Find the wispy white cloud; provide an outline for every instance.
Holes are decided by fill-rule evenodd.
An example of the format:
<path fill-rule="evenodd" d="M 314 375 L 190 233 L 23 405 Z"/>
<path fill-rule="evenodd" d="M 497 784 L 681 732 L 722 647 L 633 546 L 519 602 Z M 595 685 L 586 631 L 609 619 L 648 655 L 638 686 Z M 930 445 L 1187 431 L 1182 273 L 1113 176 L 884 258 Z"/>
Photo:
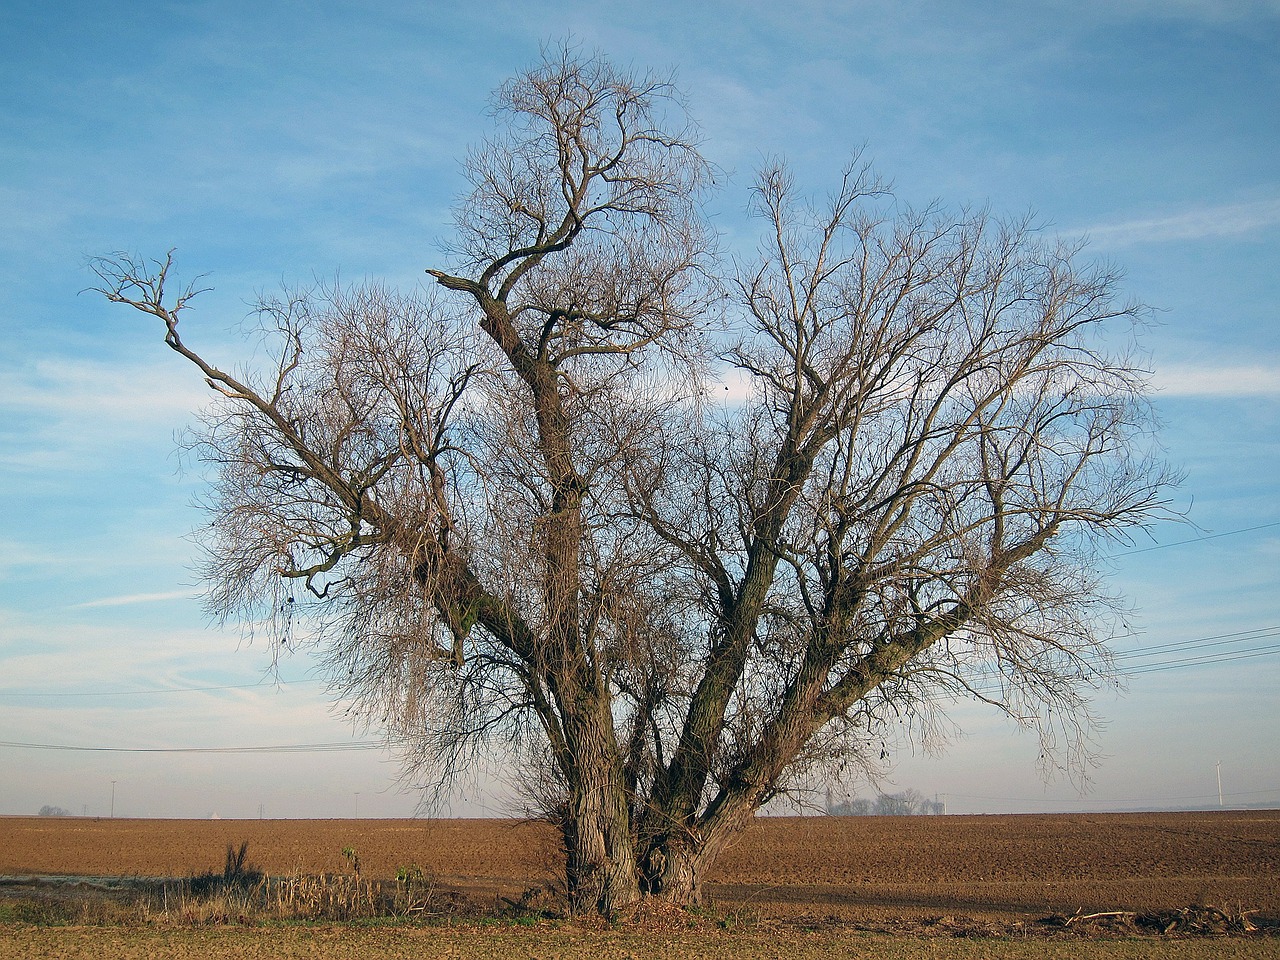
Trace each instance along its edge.
<path fill-rule="evenodd" d="M 1255 201 L 1199 207 L 1164 216 L 1123 221 L 1118 223 L 1096 225 L 1079 232 L 1087 234 L 1091 247 L 1119 247 L 1147 243 L 1208 239 L 1255 234 L 1280 224 L 1280 197 Z"/>
<path fill-rule="evenodd" d="M 293 654 L 280 670 L 290 679 L 278 685 L 271 673 L 271 654 L 266 648 L 246 649 L 233 633 L 179 626 L 151 626 L 131 621 L 61 623 L 16 616 L 0 607 L 0 723 L 9 741 L 134 748 L 215 747 L 369 739 L 377 734 L 356 727 L 338 711 L 322 685 L 304 680 L 315 666 L 308 653 Z M 122 780 L 121 803 L 128 794 L 123 783 L 130 780 L 136 804 L 139 780 L 147 770 L 167 785 L 160 791 L 172 804 L 177 796 L 200 793 L 192 786 L 210 758 L 113 756 L 78 760 L 101 760 L 111 769 L 104 777 Z M 58 754 L 22 753 L 20 762 L 41 781 L 63 760 Z M 355 759 L 346 755 L 317 761 L 333 769 L 348 769 Z M 375 776 L 366 773 L 358 779 L 369 784 L 388 783 L 388 772 Z M 33 810 L 45 801 L 36 796 L 26 803 Z M 299 809 L 279 799 L 277 809 Z M 272 782 L 265 772 L 252 783 Z M 76 809 L 93 797 L 76 799 Z M 20 812 L 11 806 L 2 812 Z"/>
<path fill-rule="evenodd" d="M 0 464 L 21 474 L 44 473 L 56 477 L 61 470 L 99 461 L 100 453 L 145 439 L 172 447 L 173 432 L 194 421 L 194 414 L 212 399 L 199 380 L 173 364 L 112 364 L 102 361 L 43 357 L 27 364 L 5 363 L 0 368 L 5 389 L 0 396 L 0 441 Z"/>
<path fill-rule="evenodd" d="M 72 605 L 72 609 L 125 606 L 148 603 L 161 602 L 178 599 L 187 600 L 192 599 L 192 591 L 176 591 L 133 594 L 108 597 L 80 603 Z"/>
<path fill-rule="evenodd" d="M 25 615 L 0 607 L 0 687 L 11 692 L 51 692 L 59 696 L 74 697 L 89 693 L 112 694 L 141 690 L 194 690 L 214 699 L 258 696 L 277 692 L 272 675 L 274 657 L 269 645 L 246 642 L 237 631 L 195 625 L 196 613 L 164 623 L 148 623 L 131 612 L 79 620 Z M 292 679 L 303 679 L 314 671 L 316 664 L 309 650 L 303 649 L 280 658 L 280 674 Z M 202 690 L 208 686 L 262 684 L 246 690 Z M 3 709 L 13 703 L 0 697 L 0 726 L 4 726 Z M 314 685 L 304 686 L 314 696 L 318 691 Z"/>
<path fill-rule="evenodd" d="M 209 393 L 196 378 L 176 366 L 157 363 L 118 365 L 98 361 L 66 358 L 41 358 L 26 366 L 4 371 L 6 389 L 0 401 L 0 410 L 59 418 L 92 416 L 94 422 L 171 420 L 208 402 Z"/>
<path fill-rule="evenodd" d="M 11 578 L 16 571 L 24 569 L 45 569 L 66 568 L 68 558 L 65 554 L 44 544 L 35 544 L 5 537 L 0 539 L 0 578 L 5 579 Z"/>
<path fill-rule="evenodd" d="M 1152 373 L 1152 384 L 1162 397 L 1280 397 L 1280 364 L 1253 363 L 1249 364 L 1235 363 L 1200 364 L 1190 363 L 1164 363 Z M 756 395 L 756 387 L 750 375 L 741 370 L 725 369 L 710 381 L 708 399 L 729 406 L 736 406 L 752 400 Z"/>
<path fill-rule="evenodd" d="M 1188 364 L 1168 364 L 1159 366 L 1153 377 L 1154 384 L 1163 396 L 1238 397 L 1280 397 L 1280 371 L 1277 367 L 1258 364 L 1205 366 Z"/>

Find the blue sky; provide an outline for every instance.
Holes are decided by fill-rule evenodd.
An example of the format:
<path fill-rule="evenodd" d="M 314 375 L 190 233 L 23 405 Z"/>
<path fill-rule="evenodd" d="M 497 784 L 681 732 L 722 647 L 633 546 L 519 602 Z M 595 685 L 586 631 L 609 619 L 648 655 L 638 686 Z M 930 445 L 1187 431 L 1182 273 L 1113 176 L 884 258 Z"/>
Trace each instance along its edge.
<path fill-rule="evenodd" d="M 950 812 L 1089 810 L 1216 803 L 1219 763 L 1226 804 L 1280 802 L 1280 332 L 1280 2 L 1037 0 L 1021 3 L 503 3 L 42 3 L 11 0 L 0 13 L 0 326 L 0 742 L 152 750 L 315 744 L 349 747 L 377 736 L 349 725 L 300 657 L 282 665 L 283 687 L 267 682 L 269 651 L 203 620 L 192 570 L 200 471 L 175 457 L 175 438 L 202 403 L 202 388 L 143 318 L 87 294 L 86 257 L 121 250 L 155 257 L 176 246 L 180 271 L 214 286 L 190 312 L 188 338 L 230 365 L 254 354 L 238 329 L 256 292 L 317 277 L 378 278 L 409 287 L 441 260 L 464 152 L 486 132 L 489 91 L 537 58 L 540 43 L 568 38 L 637 68 L 675 69 L 723 182 L 709 209 L 728 251 L 752 252 L 756 229 L 744 214 L 752 172 L 770 157 L 786 157 L 800 181 L 821 195 L 861 147 L 904 198 L 1035 214 L 1048 232 L 1089 239 L 1088 255 L 1120 266 L 1126 292 L 1155 308 L 1146 336 L 1169 458 L 1187 473 L 1177 498 L 1196 526 L 1167 525 L 1109 561 L 1114 582 L 1136 607 L 1135 635 L 1116 641 L 1132 671 L 1126 694 L 1098 697 L 1104 728 L 1091 793 L 1036 777 L 1036 740 L 983 709 L 963 707 L 954 714 L 963 731 L 940 757 L 902 750 L 887 788 L 946 795 Z M 378 748 L 241 753 L 70 751 L 0 745 L 0 814 L 32 813 L 45 804 L 106 815 L 136 816 L 390 816 L 411 814 L 417 796 L 396 788 L 397 765 Z M 503 807 L 489 774 L 463 789 L 446 812 L 480 815 Z"/>

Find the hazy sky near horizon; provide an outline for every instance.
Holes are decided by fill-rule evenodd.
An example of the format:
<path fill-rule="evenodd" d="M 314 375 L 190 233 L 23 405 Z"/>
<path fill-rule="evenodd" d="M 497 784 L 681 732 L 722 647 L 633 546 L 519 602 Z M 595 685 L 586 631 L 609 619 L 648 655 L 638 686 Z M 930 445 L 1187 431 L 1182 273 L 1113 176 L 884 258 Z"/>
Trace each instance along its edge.
<path fill-rule="evenodd" d="M 537 59 L 541 43 L 567 38 L 627 65 L 675 71 L 722 181 L 709 209 L 727 250 L 751 255 L 757 231 L 745 211 L 753 171 L 772 157 L 787 158 L 801 184 L 821 197 L 860 148 L 906 200 L 1033 214 L 1049 233 L 1088 239 L 1087 253 L 1125 272 L 1123 290 L 1155 311 L 1145 335 L 1169 459 L 1187 474 L 1176 500 L 1196 526 L 1163 525 L 1109 561 L 1110 577 L 1135 607 L 1134 634 L 1117 639 L 1128 691 L 1099 695 L 1095 710 L 1105 718 L 1091 792 L 1036 776 L 1037 741 L 985 708 L 956 710 L 963 731 L 939 758 L 902 749 L 886 788 L 947 796 L 949 812 L 1088 810 L 1218 803 L 1218 769 L 1227 805 L 1280 802 L 1280 222 L 1280 4 L 1273 0 L 1032 0 L 1014 5 L 982 2 L 605 3 L 140 2 L 116 5 L 10 0 L 0 12 L 0 214 L 0 611 L 0 814 L 31 814 L 46 804 L 101 816 L 142 816 L 395 816 L 413 813 L 417 795 L 396 788 L 398 765 L 331 703 L 304 655 L 283 662 L 281 686 L 269 677 L 270 651 L 203 620 L 193 568 L 201 473 L 175 458 L 176 439 L 208 392 L 144 317 L 90 295 L 86 257 L 120 250 L 154 258 L 175 247 L 180 273 L 212 287 L 184 317 L 187 338 L 227 366 L 254 356 L 238 330 L 257 292 L 317 278 L 377 278 L 408 288 L 443 260 L 464 152 L 487 132 L 489 92 Z M 464 788 L 444 812 L 477 815 L 507 810 L 492 772 Z M 303 743 L 305 752 L 219 752 Z"/>

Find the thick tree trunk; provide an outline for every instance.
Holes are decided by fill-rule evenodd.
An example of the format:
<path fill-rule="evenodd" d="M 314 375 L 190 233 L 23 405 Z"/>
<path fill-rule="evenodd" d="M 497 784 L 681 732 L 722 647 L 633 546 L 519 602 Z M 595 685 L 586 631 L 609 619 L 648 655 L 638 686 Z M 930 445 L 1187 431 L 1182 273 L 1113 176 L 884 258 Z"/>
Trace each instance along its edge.
<path fill-rule="evenodd" d="M 631 824 L 622 771 L 606 700 L 575 714 L 565 725 L 567 745 L 575 761 L 565 773 L 569 788 L 561 825 L 566 857 L 566 888 L 571 909 L 576 912 L 595 912 L 608 916 L 635 902 L 641 896 Z"/>
<path fill-rule="evenodd" d="M 643 885 L 646 893 L 686 906 L 700 904 L 702 897 L 702 874 L 699 856 L 686 844 L 673 842 L 668 838 L 651 847 L 645 854 L 642 866 L 644 874 Z"/>
<path fill-rule="evenodd" d="M 750 823 L 757 805 L 745 802 L 722 808 L 703 819 L 698 827 L 686 827 L 678 833 L 670 832 L 652 838 L 646 845 L 641 859 L 642 885 L 645 892 L 682 905 L 695 905 L 701 902 L 703 882 L 715 862 Z"/>
<path fill-rule="evenodd" d="M 576 913 L 595 912 L 607 917 L 635 902 L 641 895 L 635 867 L 634 851 L 625 818 L 620 824 L 607 802 L 601 804 L 599 796 L 592 796 L 593 791 L 576 791 L 569 801 L 570 809 L 562 827 L 566 856 L 566 887 L 570 908 Z"/>

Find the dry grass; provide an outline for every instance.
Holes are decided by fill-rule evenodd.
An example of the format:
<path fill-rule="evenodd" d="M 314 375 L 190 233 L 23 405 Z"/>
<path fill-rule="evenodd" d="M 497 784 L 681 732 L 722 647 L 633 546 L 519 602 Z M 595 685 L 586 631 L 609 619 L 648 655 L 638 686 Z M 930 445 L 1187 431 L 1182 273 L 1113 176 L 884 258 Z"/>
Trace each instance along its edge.
<path fill-rule="evenodd" d="M 97 883 L 53 883 L 37 879 L 11 881 L 0 888 L 0 921 L 53 926 L 78 925 L 242 925 L 302 921 L 344 922 L 395 919 L 424 921 L 469 912 L 463 899 L 442 889 L 416 868 L 409 868 L 394 880 L 374 880 L 351 874 L 310 875 L 299 872 L 284 876 L 211 882 L 208 875 L 179 880 L 132 880 L 113 885 Z"/>

